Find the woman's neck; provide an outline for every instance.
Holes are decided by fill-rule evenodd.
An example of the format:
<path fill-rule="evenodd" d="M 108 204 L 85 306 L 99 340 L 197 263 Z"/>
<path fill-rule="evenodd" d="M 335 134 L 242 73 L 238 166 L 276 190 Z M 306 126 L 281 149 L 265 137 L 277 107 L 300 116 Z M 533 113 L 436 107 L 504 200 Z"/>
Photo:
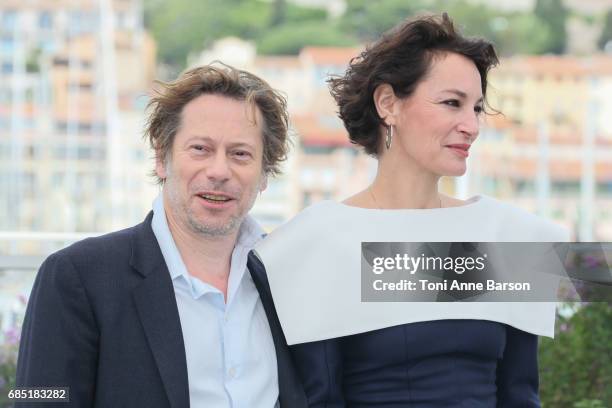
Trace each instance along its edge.
<path fill-rule="evenodd" d="M 438 184 L 440 176 L 432 173 L 412 162 L 393 160 L 380 160 L 376 177 L 372 184 L 368 189 L 375 207 L 391 209 L 398 208 L 408 208 L 421 209 L 442 207 L 442 199 L 438 190 Z"/>

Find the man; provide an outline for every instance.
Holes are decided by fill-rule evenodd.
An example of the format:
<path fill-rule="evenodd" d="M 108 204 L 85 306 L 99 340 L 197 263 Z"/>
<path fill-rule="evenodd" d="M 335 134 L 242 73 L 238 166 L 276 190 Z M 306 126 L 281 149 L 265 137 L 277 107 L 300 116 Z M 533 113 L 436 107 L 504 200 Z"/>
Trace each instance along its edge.
<path fill-rule="evenodd" d="M 305 397 L 293 368 L 269 293 L 261 290 L 268 284 L 261 264 L 248 251 L 263 236 L 260 227 L 247 214 L 259 193 L 265 189 L 267 176 L 275 174 L 287 151 L 286 101 L 255 75 L 225 66 L 206 66 L 187 71 L 174 83 L 164 84 L 151 102 L 146 134 L 156 156 L 155 175 L 164 188 L 144 222 L 132 228 L 82 241 L 50 256 L 42 265 L 33 288 L 25 318 L 17 372 L 17 387 L 69 387 L 71 407 L 272 407 L 279 403 L 284 408 L 306 407 Z"/>

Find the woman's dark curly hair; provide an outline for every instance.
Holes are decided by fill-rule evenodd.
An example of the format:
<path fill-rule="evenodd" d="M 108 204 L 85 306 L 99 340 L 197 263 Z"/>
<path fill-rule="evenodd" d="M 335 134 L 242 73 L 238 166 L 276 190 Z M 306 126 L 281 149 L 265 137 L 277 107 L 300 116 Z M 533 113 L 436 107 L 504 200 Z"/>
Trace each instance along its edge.
<path fill-rule="evenodd" d="M 348 132 L 351 142 L 362 146 L 367 154 L 377 156 L 380 126 L 388 126 L 378 114 L 373 97 L 375 89 L 382 84 L 389 84 L 399 98 L 409 97 L 427 73 L 434 56 L 448 52 L 460 54 L 474 62 L 481 76 L 482 94 L 486 96 L 488 70 L 499 62 L 492 44 L 484 39 L 463 37 L 455 28 L 452 21 L 445 12 L 441 16 L 426 16 L 404 21 L 387 32 L 358 56 L 352 59 L 344 76 L 334 77 L 328 80 L 331 93 L 339 106 L 339 116 Z"/>

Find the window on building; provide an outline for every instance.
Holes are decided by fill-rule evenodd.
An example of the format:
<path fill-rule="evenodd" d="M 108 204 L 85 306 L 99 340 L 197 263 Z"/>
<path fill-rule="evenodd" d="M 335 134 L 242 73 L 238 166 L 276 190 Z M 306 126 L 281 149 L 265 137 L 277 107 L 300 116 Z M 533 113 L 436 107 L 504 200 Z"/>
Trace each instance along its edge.
<path fill-rule="evenodd" d="M 17 19 L 17 12 L 14 10 L 5 10 L 2 14 L 1 22 L 0 26 L 5 30 L 8 31 L 12 31 L 15 27 Z"/>
<path fill-rule="evenodd" d="M 87 160 L 92 159 L 94 155 L 94 151 L 90 148 L 85 146 L 79 146 L 77 150 L 77 155 L 78 159 L 83 160 Z"/>
<path fill-rule="evenodd" d="M 579 193 L 580 189 L 579 181 L 573 181 L 559 180 L 551 182 L 551 188 L 552 194 L 559 195 L 563 195 L 574 196 Z"/>
<path fill-rule="evenodd" d="M 67 58 L 63 57 L 55 57 L 53 61 L 53 65 L 58 66 L 68 66 L 69 62 Z"/>
<path fill-rule="evenodd" d="M 522 195 L 531 195 L 533 194 L 535 190 L 535 186 L 533 180 L 526 180 L 522 179 L 524 180 L 519 180 L 515 181 L 515 188 L 517 195 L 521 196 Z"/>
<path fill-rule="evenodd" d="M 332 154 L 335 150 L 336 148 L 332 146 L 320 146 L 310 145 L 306 145 L 304 146 L 303 147 L 303 152 L 308 155 L 313 155 Z"/>
<path fill-rule="evenodd" d="M 91 122 L 81 122 L 79 123 L 78 124 L 78 132 L 81 134 L 91 134 L 94 126 Z"/>
<path fill-rule="evenodd" d="M 116 15 L 116 27 L 119 29 L 127 29 L 127 22 L 128 20 L 125 12 L 117 12 Z"/>
<path fill-rule="evenodd" d="M 302 208 L 305 208 L 311 205 L 312 203 L 312 193 L 310 192 L 304 192 L 303 197 L 302 204 Z"/>
<path fill-rule="evenodd" d="M 612 197 L 612 181 L 604 181 L 606 182 L 601 182 L 597 183 L 596 190 L 597 195 L 605 196 L 608 197 Z"/>
<path fill-rule="evenodd" d="M 93 84 L 90 82 L 84 82 L 81 81 L 77 82 L 73 82 L 69 84 L 69 87 L 70 91 L 75 92 L 85 91 L 89 91 L 93 89 Z"/>
<path fill-rule="evenodd" d="M 55 173 L 54 171 L 51 177 L 51 183 L 52 187 L 56 188 L 60 188 L 63 184 L 64 180 L 64 174 L 65 173 L 56 171 Z"/>
<path fill-rule="evenodd" d="M 20 184 L 20 186 L 25 197 L 28 198 L 33 198 L 35 195 L 35 177 L 33 173 L 29 172 L 22 173 Z"/>
<path fill-rule="evenodd" d="M 39 15 L 38 22 L 39 28 L 44 29 L 51 29 L 53 25 L 53 20 L 51 12 L 47 11 L 41 11 Z"/>
<path fill-rule="evenodd" d="M 11 62 L 5 61 L 1 63 L 0 72 L 3 74 L 11 74 L 13 71 L 13 66 Z"/>
<path fill-rule="evenodd" d="M 5 34 L 0 37 L 0 53 L 1 53 L 5 55 L 11 55 L 14 51 L 14 40 L 11 34 Z"/>

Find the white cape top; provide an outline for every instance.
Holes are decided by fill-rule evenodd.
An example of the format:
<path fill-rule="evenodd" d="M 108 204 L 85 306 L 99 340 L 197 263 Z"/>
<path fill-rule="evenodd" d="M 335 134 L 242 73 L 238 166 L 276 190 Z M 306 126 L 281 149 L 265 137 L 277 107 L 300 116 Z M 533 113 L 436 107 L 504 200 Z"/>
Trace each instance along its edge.
<path fill-rule="evenodd" d="M 517 208 L 485 196 L 475 196 L 465 206 L 436 209 L 411 209 L 389 210 L 365 209 L 329 201 L 320 202 L 306 209 L 289 222 L 274 231 L 255 248 L 265 266 L 278 316 L 289 345 L 350 335 L 408 323 L 447 319 L 480 319 L 500 322 L 537 335 L 554 337 L 555 310 L 556 304 L 551 302 L 361 302 L 361 242 L 566 242 L 569 238 L 568 231 L 562 227 Z"/>

